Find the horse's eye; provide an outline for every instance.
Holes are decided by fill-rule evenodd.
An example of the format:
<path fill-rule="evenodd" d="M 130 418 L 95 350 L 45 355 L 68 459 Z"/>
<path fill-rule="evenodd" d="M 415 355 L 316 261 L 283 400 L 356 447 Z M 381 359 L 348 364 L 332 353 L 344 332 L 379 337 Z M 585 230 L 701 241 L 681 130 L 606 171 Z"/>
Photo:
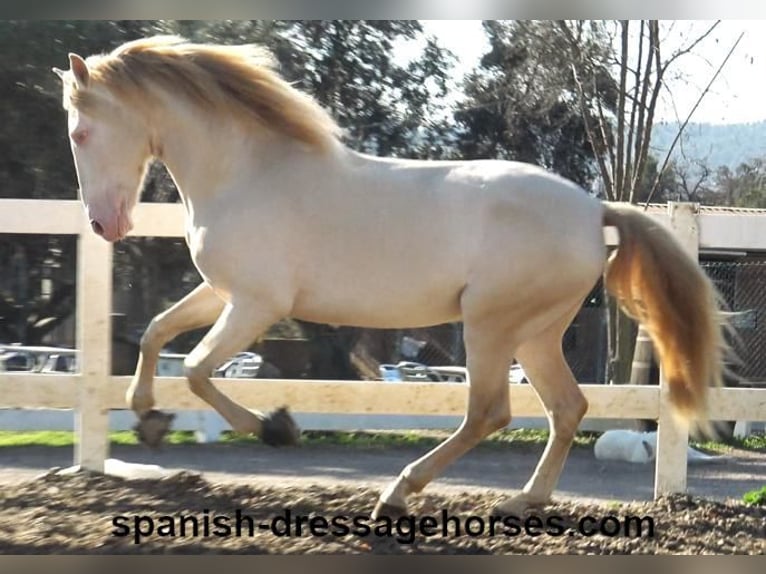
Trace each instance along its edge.
<path fill-rule="evenodd" d="M 73 142 L 77 145 L 82 145 L 88 137 L 88 130 L 78 130 L 71 133 L 71 138 Z"/>

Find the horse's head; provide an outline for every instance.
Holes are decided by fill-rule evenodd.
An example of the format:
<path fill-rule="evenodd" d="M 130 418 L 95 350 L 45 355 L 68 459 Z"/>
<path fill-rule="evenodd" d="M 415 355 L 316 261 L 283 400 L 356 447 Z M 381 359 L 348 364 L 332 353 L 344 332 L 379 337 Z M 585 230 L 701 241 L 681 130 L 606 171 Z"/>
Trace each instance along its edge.
<path fill-rule="evenodd" d="M 137 201 L 151 154 L 150 133 L 147 119 L 134 107 L 129 106 L 101 82 L 98 70 L 76 54 L 69 54 L 70 70 L 64 71 L 54 68 L 54 72 L 62 78 L 64 107 L 67 111 L 70 142 L 78 179 L 81 199 L 94 232 L 111 242 L 123 239 L 132 227 L 131 212 Z"/>

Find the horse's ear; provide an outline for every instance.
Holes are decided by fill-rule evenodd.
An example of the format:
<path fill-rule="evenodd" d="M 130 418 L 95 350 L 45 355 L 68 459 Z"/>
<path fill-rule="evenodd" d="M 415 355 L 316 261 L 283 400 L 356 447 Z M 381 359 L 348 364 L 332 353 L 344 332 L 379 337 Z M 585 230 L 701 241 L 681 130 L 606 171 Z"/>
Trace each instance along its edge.
<path fill-rule="evenodd" d="M 63 80 L 65 73 L 64 71 L 56 67 L 53 67 L 52 70 L 59 78 Z"/>
<path fill-rule="evenodd" d="M 90 75 L 87 64 L 83 58 L 76 54 L 70 52 L 69 57 L 70 67 L 78 87 L 82 88 L 87 87 Z"/>

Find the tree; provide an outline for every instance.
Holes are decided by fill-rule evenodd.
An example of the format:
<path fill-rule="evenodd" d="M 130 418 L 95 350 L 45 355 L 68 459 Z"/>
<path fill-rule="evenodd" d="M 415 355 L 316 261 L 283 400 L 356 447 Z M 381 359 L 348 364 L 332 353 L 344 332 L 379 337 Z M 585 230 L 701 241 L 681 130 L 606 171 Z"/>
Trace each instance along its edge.
<path fill-rule="evenodd" d="M 321 20 L 276 23 L 267 42 L 279 57 L 284 75 L 321 102 L 345 130 L 345 141 L 351 147 L 360 151 L 383 156 L 413 156 L 426 154 L 428 119 L 435 115 L 441 98 L 446 94 L 452 56 L 431 38 L 423 38 L 422 26 L 416 21 L 381 20 L 377 21 Z M 394 42 L 418 39 L 425 40 L 425 45 L 420 56 L 404 65 L 394 59 Z"/>
<path fill-rule="evenodd" d="M 736 207 L 759 208 L 766 208 L 766 158 L 755 158 L 738 165 L 734 171 L 725 166 L 720 167 L 716 174 L 716 183 L 718 194 L 722 199 L 724 205 Z"/>
<path fill-rule="evenodd" d="M 665 57 L 659 21 L 642 21 L 637 23 L 629 21 L 610 22 L 560 21 L 558 25 L 568 44 L 568 56 L 571 60 L 570 73 L 577 88 L 576 92 L 588 133 L 588 138 L 594 146 L 606 198 L 611 201 L 625 201 L 634 203 L 650 157 L 649 149 L 658 101 L 670 69 L 684 56 L 689 54 L 716 29 L 718 21 Z M 613 54 L 596 53 L 599 58 L 594 62 L 592 44 L 596 38 L 599 42 L 611 37 L 613 44 L 620 44 Z M 655 184 L 659 184 L 673 149 L 689 118 L 679 128 L 678 136 L 656 174 Z M 615 93 L 617 98 L 616 108 L 610 108 Z M 604 69 L 613 69 L 613 75 L 604 75 Z M 607 94 L 605 103 L 603 92 Z"/>
<path fill-rule="evenodd" d="M 462 130 L 457 143 L 462 157 L 512 159 L 541 165 L 587 187 L 591 184 L 595 174 L 593 148 L 587 137 L 586 125 L 574 94 L 575 86 L 569 70 L 566 43 L 555 24 L 549 21 L 489 21 L 484 23 L 491 50 L 482 57 L 479 67 L 465 80 L 465 98 L 454 115 Z M 604 48 L 595 43 L 591 46 L 594 52 L 603 52 Z"/>

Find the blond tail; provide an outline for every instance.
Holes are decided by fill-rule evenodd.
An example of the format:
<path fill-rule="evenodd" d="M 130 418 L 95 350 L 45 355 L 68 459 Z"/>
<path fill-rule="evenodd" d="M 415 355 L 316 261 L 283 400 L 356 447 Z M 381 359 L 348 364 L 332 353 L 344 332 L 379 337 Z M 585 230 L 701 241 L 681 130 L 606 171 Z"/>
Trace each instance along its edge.
<path fill-rule="evenodd" d="M 655 346 L 664 375 L 668 382 L 670 399 L 676 413 L 686 420 L 696 419 L 703 422 L 706 418 L 708 386 L 721 386 L 724 368 L 723 361 L 726 348 L 718 305 L 718 294 L 712 283 L 698 264 L 683 248 L 669 231 L 636 208 L 628 205 L 605 205 L 604 225 L 617 227 L 620 245 L 608 260 L 605 277 L 606 288 L 618 301 L 625 313 L 645 325 Z"/>

